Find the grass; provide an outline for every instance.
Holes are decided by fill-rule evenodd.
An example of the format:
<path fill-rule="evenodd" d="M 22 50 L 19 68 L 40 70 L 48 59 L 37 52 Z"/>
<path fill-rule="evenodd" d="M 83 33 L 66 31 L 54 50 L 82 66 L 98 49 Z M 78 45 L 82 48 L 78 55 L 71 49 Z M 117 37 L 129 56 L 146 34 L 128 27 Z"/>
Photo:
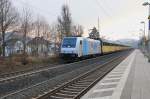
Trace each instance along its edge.
<path fill-rule="evenodd" d="M 19 71 L 28 70 L 32 69 L 34 70 L 35 68 L 47 66 L 52 66 L 54 64 L 60 64 L 61 59 L 57 56 L 45 57 L 40 57 L 30 56 L 26 56 L 26 60 L 27 64 L 26 65 L 22 64 L 23 62 L 22 63 L 24 56 L 22 55 L 15 55 L 5 58 L 0 58 L 0 74 L 12 72 Z"/>

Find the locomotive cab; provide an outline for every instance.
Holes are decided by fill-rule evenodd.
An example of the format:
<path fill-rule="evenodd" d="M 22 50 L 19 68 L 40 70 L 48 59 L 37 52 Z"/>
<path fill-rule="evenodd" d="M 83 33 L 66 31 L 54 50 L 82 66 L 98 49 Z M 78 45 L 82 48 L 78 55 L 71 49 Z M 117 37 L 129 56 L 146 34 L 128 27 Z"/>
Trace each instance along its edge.
<path fill-rule="evenodd" d="M 78 57 L 78 55 L 77 51 L 78 53 L 77 48 L 77 43 L 78 39 L 75 37 L 65 37 L 62 42 L 61 47 L 61 53 L 60 51 L 61 57 L 66 57 L 64 58 L 71 57 Z"/>

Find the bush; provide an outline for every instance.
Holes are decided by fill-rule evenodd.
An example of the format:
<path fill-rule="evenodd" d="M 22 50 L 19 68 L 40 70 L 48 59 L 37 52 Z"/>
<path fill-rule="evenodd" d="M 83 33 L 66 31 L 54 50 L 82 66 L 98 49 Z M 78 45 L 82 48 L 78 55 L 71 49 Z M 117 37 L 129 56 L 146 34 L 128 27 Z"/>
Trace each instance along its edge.
<path fill-rule="evenodd" d="M 40 58 L 36 57 L 29 56 L 28 58 L 27 56 L 27 61 L 31 64 L 37 64 L 42 62 L 42 60 Z"/>
<path fill-rule="evenodd" d="M 24 65 L 28 64 L 28 60 L 27 59 L 28 55 L 26 54 L 14 54 L 10 56 L 9 55 L 9 60 L 10 58 L 11 62 L 20 63 Z"/>

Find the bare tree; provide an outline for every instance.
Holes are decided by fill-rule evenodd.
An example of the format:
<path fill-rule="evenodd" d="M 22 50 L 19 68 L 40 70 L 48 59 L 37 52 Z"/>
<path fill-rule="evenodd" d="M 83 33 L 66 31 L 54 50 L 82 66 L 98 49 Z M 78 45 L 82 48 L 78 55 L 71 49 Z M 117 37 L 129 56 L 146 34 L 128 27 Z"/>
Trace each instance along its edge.
<path fill-rule="evenodd" d="M 35 22 L 33 23 L 34 27 L 35 37 L 41 37 L 42 36 L 46 39 L 48 39 L 48 34 L 50 33 L 47 33 L 51 30 L 48 28 L 50 28 L 49 24 L 47 22 L 44 17 L 38 16 Z"/>
<path fill-rule="evenodd" d="M 50 27 L 48 23 L 44 23 L 46 24 L 43 24 L 43 36 L 47 41 L 49 39 L 48 36 L 50 32 Z"/>
<path fill-rule="evenodd" d="M 78 25 L 74 25 L 72 28 L 72 30 L 74 34 L 72 35 L 77 36 L 82 36 L 84 32 L 83 27 L 84 26 Z"/>
<path fill-rule="evenodd" d="M 54 34 L 58 36 L 60 43 L 64 36 L 64 33 L 62 25 L 58 23 L 56 27 L 57 29 L 57 33 L 59 34 Z M 58 18 L 58 20 L 59 20 L 59 19 Z"/>
<path fill-rule="evenodd" d="M 34 23 L 35 31 L 35 37 L 40 37 L 42 33 L 42 28 L 43 18 L 42 17 L 38 15 L 37 18 Z"/>
<path fill-rule="evenodd" d="M 62 37 L 67 36 L 71 36 L 72 35 L 71 32 L 71 23 L 72 25 L 71 15 L 69 9 L 70 8 L 66 5 L 63 5 L 62 10 L 62 16 L 60 17 L 58 17 L 58 24 L 59 22 L 58 29 L 60 30 L 61 34 Z"/>
<path fill-rule="evenodd" d="M 79 34 L 77 35 L 82 36 L 84 32 L 84 27 L 81 25 L 79 25 Z"/>
<path fill-rule="evenodd" d="M 57 54 L 57 50 L 59 45 L 58 45 L 60 42 L 60 36 L 58 35 L 60 35 L 58 30 L 57 23 L 56 25 L 55 23 L 51 25 L 50 28 L 50 40 L 52 44 L 53 42 L 54 46 L 54 53 Z"/>
<path fill-rule="evenodd" d="M 19 15 L 15 8 L 13 6 L 10 0 L 0 0 L 0 33 L 2 33 L 2 52 L 4 57 L 5 55 L 5 47 L 6 45 L 5 38 L 6 30 L 7 32 L 9 28 L 14 26 L 17 21 Z"/>
<path fill-rule="evenodd" d="M 24 59 L 25 61 L 26 49 L 27 39 L 27 35 L 28 35 L 32 28 L 32 16 L 30 10 L 28 8 L 24 8 L 23 11 L 21 19 L 21 30 L 23 34 L 23 49 Z"/>
<path fill-rule="evenodd" d="M 39 47 L 38 38 L 40 37 L 42 30 L 41 32 L 42 24 L 42 20 L 40 19 L 42 19 L 38 14 L 36 21 L 32 24 L 34 25 L 35 39 L 36 40 L 35 43 L 35 49 L 34 47 L 35 50 L 34 51 L 37 56 L 38 56 Z"/>
<path fill-rule="evenodd" d="M 48 32 L 50 32 L 49 25 L 45 19 L 44 17 L 40 16 L 39 15 L 34 23 L 34 25 L 35 37 L 38 38 L 36 39 L 41 38 L 44 40 L 48 40 L 50 38 L 48 38 L 50 33 Z M 36 51 L 35 52 L 38 57 L 39 52 L 38 54 L 39 50 L 39 44 L 37 41 L 35 45 L 36 45 L 35 48 L 36 46 Z M 45 53 L 45 56 L 47 52 L 48 54 L 48 43 L 47 41 L 46 48 L 47 46 L 47 51 L 43 50 L 42 54 L 43 53 Z"/>
<path fill-rule="evenodd" d="M 49 46 L 51 42 L 50 40 L 53 39 L 51 37 L 50 26 L 46 21 L 44 25 L 43 23 L 43 35 L 44 39 L 48 41 L 47 44 L 47 50 L 48 48 L 47 52 L 44 53 L 48 54 L 48 51 L 50 51 L 49 47 L 51 46 Z M 56 28 L 55 27 L 55 29 L 56 29 Z"/>

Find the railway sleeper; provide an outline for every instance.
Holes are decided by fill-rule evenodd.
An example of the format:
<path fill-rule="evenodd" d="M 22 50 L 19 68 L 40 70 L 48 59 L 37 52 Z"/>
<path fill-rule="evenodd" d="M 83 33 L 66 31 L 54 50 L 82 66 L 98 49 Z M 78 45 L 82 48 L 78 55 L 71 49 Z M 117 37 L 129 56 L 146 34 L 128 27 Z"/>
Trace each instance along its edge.
<path fill-rule="evenodd" d="M 84 79 L 91 79 L 92 81 L 96 78 L 98 77 L 88 77 Z"/>
<path fill-rule="evenodd" d="M 71 95 L 58 92 L 54 94 L 54 96 L 63 97 L 60 99 L 67 99 L 65 98 L 69 99 L 67 98 L 72 98 L 76 95 Z"/>
<path fill-rule="evenodd" d="M 89 78 L 91 77 L 92 78 L 100 74 L 101 73 L 96 72 L 95 73 L 84 78 L 90 77 Z"/>
<path fill-rule="evenodd" d="M 64 94 L 75 95 L 79 93 L 80 92 L 76 92 L 65 90 L 60 90 L 60 92 Z"/>
<path fill-rule="evenodd" d="M 51 96 L 47 99 L 62 99 L 62 97 L 56 96 Z"/>
<path fill-rule="evenodd" d="M 79 93 L 79 90 L 74 90 L 66 88 L 65 88 L 61 90 L 68 92 Z"/>
<path fill-rule="evenodd" d="M 116 63 L 115 64 L 114 66 L 113 63 L 110 67 L 109 65 L 107 66 L 102 68 L 101 71 L 102 72 L 111 68 L 115 67 L 117 65 L 116 64 L 118 64 L 118 62 Z"/>
<path fill-rule="evenodd" d="M 90 82 L 78 82 L 75 84 L 80 85 L 88 85 L 92 83 Z"/>
<path fill-rule="evenodd" d="M 82 80 L 84 81 L 88 81 L 92 82 L 96 79 L 94 78 L 86 78 Z"/>
<path fill-rule="evenodd" d="M 90 79 L 89 80 L 91 79 L 92 80 L 95 78 L 91 77 L 88 76 L 88 77 L 83 78 L 82 80 Z"/>
<path fill-rule="evenodd" d="M 97 75 L 92 76 L 94 75 L 86 77 L 84 78 L 87 79 L 91 79 L 96 77 Z"/>
<path fill-rule="evenodd" d="M 96 78 L 99 78 L 97 77 L 95 78 L 89 79 L 85 79 L 81 81 L 79 81 L 75 84 L 81 84 L 81 85 L 93 83 L 91 82 L 95 81 Z"/>
<path fill-rule="evenodd" d="M 84 89 L 86 87 L 84 86 L 78 86 L 72 85 L 68 87 L 71 88 L 80 89 Z"/>
<path fill-rule="evenodd" d="M 94 80 L 80 80 L 82 81 L 78 81 L 78 83 L 90 83 Z"/>
<path fill-rule="evenodd" d="M 70 88 L 72 89 L 68 88 L 64 88 L 64 90 L 69 91 L 75 92 L 79 92 L 83 89 L 78 90 L 80 89 Z"/>
<path fill-rule="evenodd" d="M 84 85 L 76 84 L 72 84 L 71 86 L 84 88 L 88 86 L 89 85 Z"/>
<path fill-rule="evenodd" d="M 72 86 L 68 86 L 69 89 L 74 89 L 79 90 L 83 90 L 83 88 L 79 87 Z"/>

